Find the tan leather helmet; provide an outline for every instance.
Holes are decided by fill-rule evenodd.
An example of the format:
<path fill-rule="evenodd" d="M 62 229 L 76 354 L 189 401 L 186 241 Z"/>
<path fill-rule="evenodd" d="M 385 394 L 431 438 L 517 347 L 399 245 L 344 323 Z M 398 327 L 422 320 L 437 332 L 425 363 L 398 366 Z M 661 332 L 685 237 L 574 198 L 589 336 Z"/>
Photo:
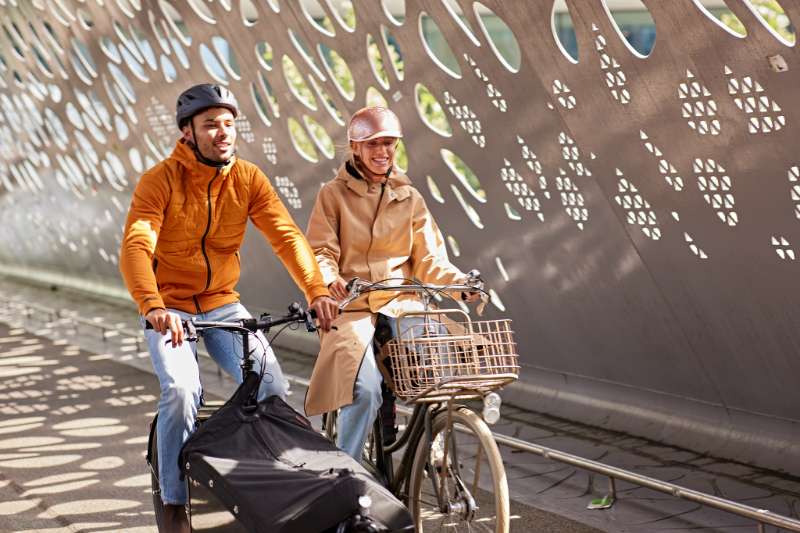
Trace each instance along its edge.
<path fill-rule="evenodd" d="M 361 142 L 366 141 L 380 137 L 387 137 L 402 138 L 403 136 L 399 119 L 392 111 L 384 107 L 376 106 L 362 108 L 355 112 L 351 118 L 348 127 L 348 141 Z"/>

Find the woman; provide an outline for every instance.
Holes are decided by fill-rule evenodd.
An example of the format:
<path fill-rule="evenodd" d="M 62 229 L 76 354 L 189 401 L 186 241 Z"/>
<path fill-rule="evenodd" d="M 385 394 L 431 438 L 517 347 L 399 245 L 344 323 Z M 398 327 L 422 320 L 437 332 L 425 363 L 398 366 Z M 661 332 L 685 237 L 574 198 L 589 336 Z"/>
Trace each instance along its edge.
<path fill-rule="evenodd" d="M 334 179 L 323 186 L 319 193 L 310 218 L 307 236 L 318 261 L 325 283 L 334 297 L 341 300 L 347 296 L 346 281 L 355 277 L 375 281 L 391 278 L 414 278 L 430 284 L 448 284 L 462 282 L 468 277 L 449 262 L 442 236 L 420 193 L 412 186 L 408 177 L 397 171 L 394 165 L 398 140 L 403 136 L 399 120 L 393 112 L 383 107 L 368 107 L 357 111 L 351 118 L 347 129 L 351 152 Z M 402 312 L 421 310 L 423 305 L 413 295 L 373 291 L 352 302 L 334 322 L 332 330 L 322 333 L 320 352 L 313 371 L 305 402 L 306 413 L 310 416 L 342 408 L 339 415 L 338 446 L 357 460 L 361 460 L 361 452 L 381 401 L 381 374 L 377 367 L 372 341 L 378 316 L 383 315 L 391 321 Z"/>

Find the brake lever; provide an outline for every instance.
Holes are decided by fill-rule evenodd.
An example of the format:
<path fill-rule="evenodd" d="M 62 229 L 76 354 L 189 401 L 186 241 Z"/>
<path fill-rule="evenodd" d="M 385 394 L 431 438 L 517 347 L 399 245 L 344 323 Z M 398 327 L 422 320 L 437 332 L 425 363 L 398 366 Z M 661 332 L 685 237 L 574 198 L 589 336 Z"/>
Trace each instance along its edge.
<path fill-rule="evenodd" d="M 304 312 L 304 321 L 306 328 L 308 332 L 314 332 L 318 329 L 313 320 L 316 318 L 316 312 L 312 309 L 311 309 Z"/>

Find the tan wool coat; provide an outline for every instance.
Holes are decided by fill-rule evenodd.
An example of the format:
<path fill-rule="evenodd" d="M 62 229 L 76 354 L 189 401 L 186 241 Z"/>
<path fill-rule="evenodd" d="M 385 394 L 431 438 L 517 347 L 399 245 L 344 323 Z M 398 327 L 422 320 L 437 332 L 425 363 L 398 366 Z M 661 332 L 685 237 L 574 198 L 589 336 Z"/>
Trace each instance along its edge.
<path fill-rule="evenodd" d="M 442 236 L 420 193 L 412 186 L 407 176 L 394 171 L 384 185 L 367 182 L 349 161 L 339 169 L 337 176 L 320 190 L 309 221 L 307 237 L 319 264 L 326 286 L 340 277 L 346 281 L 355 277 L 375 281 L 391 278 L 412 278 L 432 284 L 456 283 L 467 276 L 449 262 Z M 355 380 L 366 349 L 373 336 L 376 313 L 397 317 L 399 313 L 421 309 L 421 304 L 413 294 L 398 295 L 388 292 L 372 292 L 354 301 L 334 322 L 335 329 L 321 335 L 321 349 L 313 370 L 304 408 L 309 416 L 330 411 L 352 403 Z"/>

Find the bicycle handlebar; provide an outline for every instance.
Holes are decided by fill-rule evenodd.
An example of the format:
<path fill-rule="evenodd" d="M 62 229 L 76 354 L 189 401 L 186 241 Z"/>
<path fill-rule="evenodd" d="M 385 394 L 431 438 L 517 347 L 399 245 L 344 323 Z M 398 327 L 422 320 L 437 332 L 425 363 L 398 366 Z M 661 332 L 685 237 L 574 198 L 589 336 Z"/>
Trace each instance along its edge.
<path fill-rule="evenodd" d="M 459 291 L 463 293 L 474 292 L 481 293 L 482 306 L 489 301 L 489 293 L 484 290 L 484 283 L 478 270 L 472 270 L 467 274 L 467 278 L 463 283 L 438 285 L 434 284 L 425 284 L 416 280 L 412 283 L 405 283 L 408 279 L 402 278 L 391 278 L 377 282 L 373 282 L 359 278 L 353 278 L 345 285 L 349 295 L 339 303 L 339 308 L 343 309 L 361 295 L 369 292 L 380 291 L 413 292 L 430 294 L 436 292 Z M 391 281 L 400 282 L 393 285 Z"/>
<path fill-rule="evenodd" d="M 191 339 L 197 331 L 209 329 L 223 329 L 234 331 L 254 333 L 258 331 L 268 332 L 272 327 L 290 323 L 304 323 L 309 332 L 317 331 L 313 321 L 316 317 L 315 310 L 303 310 L 299 304 L 295 302 L 288 306 L 289 313 L 275 318 L 269 314 L 263 314 L 258 318 L 245 318 L 226 321 L 201 321 L 193 318 L 189 320 L 181 320 L 184 331 L 188 333 Z M 145 320 L 145 329 L 153 329 L 152 325 Z"/>

